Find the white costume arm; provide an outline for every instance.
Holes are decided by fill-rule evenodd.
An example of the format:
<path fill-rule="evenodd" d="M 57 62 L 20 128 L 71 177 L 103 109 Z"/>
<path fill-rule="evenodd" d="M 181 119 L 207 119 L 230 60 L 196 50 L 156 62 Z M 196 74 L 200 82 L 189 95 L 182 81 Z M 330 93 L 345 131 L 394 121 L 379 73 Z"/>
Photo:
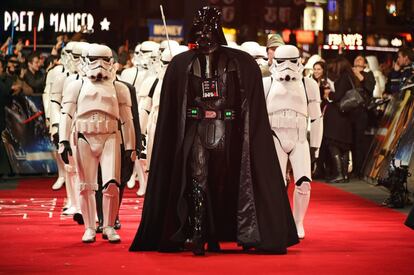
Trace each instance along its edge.
<path fill-rule="evenodd" d="M 132 104 L 128 88 L 124 84 L 117 82 L 115 82 L 116 89 L 118 98 L 119 110 L 120 117 L 121 127 L 123 138 L 123 143 L 126 150 L 136 150 L 135 137 L 135 131 L 133 122 L 133 118 L 131 108 Z"/>
<path fill-rule="evenodd" d="M 72 121 L 74 118 L 75 112 L 77 108 L 77 101 L 80 90 L 82 86 L 82 80 L 77 80 L 68 84 L 65 88 L 63 93 L 61 114 L 60 118 L 59 127 L 59 142 L 65 141 L 69 141 L 72 127 Z"/>
<path fill-rule="evenodd" d="M 57 132 L 58 126 L 60 120 L 61 110 L 62 97 L 63 89 L 63 85 L 66 79 L 66 75 L 64 74 L 59 74 L 55 79 L 52 84 L 50 88 L 50 127 L 51 127 L 50 131 L 52 136 Z"/>
<path fill-rule="evenodd" d="M 320 106 L 321 101 L 318 84 L 317 85 L 316 81 L 310 78 L 305 79 L 306 90 L 308 98 L 308 113 L 311 120 L 310 141 L 310 147 L 319 148 L 321 144 L 322 140 L 323 132 L 323 119 Z"/>
<path fill-rule="evenodd" d="M 138 108 L 140 124 L 141 129 L 141 133 L 145 135 L 146 133 L 148 122 L 149 113 L 150 113 L 152 105 L 152 97 L 148 96 L 153 88 L 155 89 L 154 85 L 156 85 L 156 76 L 154 75 L 155 76 L 150 76 L 146 78 L 141 86 L 140 90 L 138 94 L 139 99 L 138 100 L 139 103 Z"/>
<path fill-rule="evenodd" d="M 44 111 L 46 119 L 50 119 L 50 96 L 50 92 L 54 76 L 54 71 L 52 68 L 47 74 L 46 83 L 44 91 L 42 95 L 43 104 L 44 108 Z"/>
<path fill-rule="evenodd" d="M 269 93 L 271 88 L 271 85 L 273 81 L 272 82 L 272 77 L 270 76 L 268 77 L 264 77 L 262 78 L 263 82 L 264 92 L 265 99 L 267 99 Z"/>

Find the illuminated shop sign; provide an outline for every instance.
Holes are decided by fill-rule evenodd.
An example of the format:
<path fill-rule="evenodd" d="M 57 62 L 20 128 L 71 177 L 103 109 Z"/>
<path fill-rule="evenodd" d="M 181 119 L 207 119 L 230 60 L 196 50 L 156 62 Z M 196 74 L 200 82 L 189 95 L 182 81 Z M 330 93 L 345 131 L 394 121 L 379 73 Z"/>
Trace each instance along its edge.
<path fill-rule="evenodd" d="M 362 35 L 357 33 L 355 34 L 329 34 L 327 38 L 328 45 L 337 46 L 343 45 L 346 46 L 362 46 L 363 44 Z"/>
<path fill-rule="evenodd" d="M 91 13 L 71 12 L 46 12 L 24 11 L 4 11 L 2 19 L 3 31 L 9 31 L 14 25 L 14 31 L 19 32 L 32 32 L 35 27 L 38 32 L 44 31 L 45 28 L 54 30 L 55 32 L 66 33 L 81 32 L 79 31 L 91 32 L 95 32 L 95 22 L 99 22 L 97 30 L 109 31 L 111 22 L 106 18 L 101 18 L 97 21 L 95 17 Z"/>
<path fill-rule="evenodd" d="M 152 40 L 157 41 L 161 41 L 166 39 L 165 30 L 165 28 L 162 20 L 156 19 L 149 19 L 148 22 L 149 34 L 149 38 Z M 170 39 L 173 39 L 179 42 L 183 41 L 184 35 L 183 22 L 179 20 L 167 20 L 167 28 L 168 34 Z"/>
<path fill-rule="evenodd" d="M 304 8 L 304 30 L 319 31 L 323 31 L 323 10 L 321 7 L 315 6 L 309 7 L 311 6 Z"/>

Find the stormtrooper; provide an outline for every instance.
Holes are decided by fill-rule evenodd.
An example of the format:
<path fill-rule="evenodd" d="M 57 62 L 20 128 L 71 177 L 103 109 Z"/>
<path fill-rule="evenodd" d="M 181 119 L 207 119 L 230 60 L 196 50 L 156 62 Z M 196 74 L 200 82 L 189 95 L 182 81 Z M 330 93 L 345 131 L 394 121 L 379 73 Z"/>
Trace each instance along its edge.
<path fill-rule="evenodd" d="M 147 97 L 141 100 L 141 109 L 143 110 L 142 115 L 146 117 L 142 121 L 142 126 L 141 131 L 145 130 L 147 135 L 147 169 L 149 172 L 150 167 L 153 144 L 159 109 L 160 97 L 163 80 L 164 75 L 169 63 L 173 57 L 179 54 L 188 50 L 187 46 L 180 45 L 176 42 L 177 43 L 171 43 L 171 53 L 169 47 L 165 48 L 161 56 L 161 67 L 158 73 L 153 81 L 149 83 L 151 85 L 142 85 L 148 88 L 147 92 L 146 90 Z"/>
<path fill-rule="evenodd" d="M 283 45 L 276 49 L 273 63 L 271 68 L 273 81 L 265 89 L 266 103 L 268 111 L 269 119 L 274 138 L 274 142 L 282 171 L 285 174 L 288 158 L 291 163 L 295 182 L 293 214 L 297 229 L 299 238 L 304 238 L 305 234 L 303 222 L 308 206 L 310 198 L 311 186 L 311 159 L 313 160 L 318 157 L 318 152 L 322 139 L 322 133 L 323 129 L 321 112 L 320 107 L 320 97 L 318 85 L 313 79 L 307 78 L 303 78 L 302 74 L 303 68 L 300 61 L 299 51 L 295 46 L 289 45 Z M 310 131 L 310 150 L 307 139 L 308 119 L 310 119 L 311 130 Z"/>
<path fill-rule="evenodd" d="M 220 251 L 219 241 L 233 241 L 246 249 L 284 254 L 288 246 L 299 242 L 283 181 L 281 172 L 271 168 L 277 165 L 276 150 L 267 150 L 273 143 L 267 116 L 260 71 L 254 60 L 244 52 L 226 47 L 226 42 L 220 23 L 221 13 L 214 7 L 204 7 L 196 12 L 188 42 L 196 47 L 175 56 L 168 65 L 163 80 L 149 176 L 149 182 L 141 222 L 130 251 L 155 250 L 167 252 L 189 250 L 196 256 L 205 254 L 205 244 L 209 251 Z"/>
<path fill-rule="evenodd" d="M 150 75 L 156 75 L 151 69 L 152 62 L 151 57 L 152 53 L 158 51 L 160 46 L 158 43 L 151 41 L 144 41 L 143 43 L 136 46 L 134 54 L 133 62 L 135 66 L 133 68 L 125 69 L 122 73 L 120 79 L 134 86 L 137 94 L 137 104 L 139 107 L 139 102 L 143 95 L 140 95 L 141 87 L 145 79 Z M 134 171 L 130 179 L 127 183 L 128 188 L 134 188 L 136 179 L 137 178 L 140 184 L 140 187 L 137 193 L 140 196 L 145 194 L 146 186 L 147 182 L 146 165 L 146 161 L 143 159 L 137 159 L 135 162 L 135 166 Z M 142 142 L 144 146 L 146 142 L 145 136 L 142 136 Z M 140 119 L 141 121 L 141 114 Z"/>
<path fill-rule="evenodd" d="M 84 61 L 82 55 L 89 48 L 89 43 L 85 42 L 76 42 L 73 47 L 71 52 L 68 56 L 68 66 L 71 73 L 65 78 L 63 86 L 62 97 L 64 97 L 66 93 L 71 93 L 72 91 L 67 89 L 70 83 L 79 79 L 85 75 L 84 68 Z M 84 224 L 82 213 L 81 215 L 80 200 L 80 189 L 79 179 L 75 163 L 77 159 L 69 158 L 69 163 L 65 163 L 65 168 L 68 175 L 69 180 L 67 184 L 70 185 L 70 193 L 71 207 L 66 211 L 73 215 L 73 220 L 80 224 Z M 70 138 L 70 144 L 73 152 L 76 154 L 75 137 L 76 135 L 74 127 L 72 127 Z"/>
<path fill-rule="evenodd" d="M 62 102 L 62 114 L 59 128 L 60 152 L 65 163 L 68 163 L 69 156 L 73 154 L 72 149 L 69 142 L 73 125 L 75 134 L 74 143 L 76 149 L 74 157 L 80 183 L 80 204 L 85 226 L 85 232 L 81 240 L 86 243 L 94 242 L 96 237 L 96 209 L 95 192 L 98 188 L 97 179 L 99 163 L 102 167 L 103 197 L 103 209 L 104 217 L 103 238 L 113 242 L 120 242 L 120 237 L 114 229 L 114 225 L 119 206 L 120 162 L 120 146 L 122 142 L 129 153 L 131 160 L 135 160 L 135 137 L 131 109 L 131 101 L 128 88 L 120 82 L 114 82 L 115 76 L 112 53 L 110 48 L 104 45 L 92 44 L 88 48 L 86 59 L 86 77 L 70 82 L 65 90 Z"/>
<path fill-rule="evenodd" d="M 59 62 L 49 70 L 47 74 L 45 87 L 44 92 L 42 95 L 44 109 L 45 111 L 45 116 L 50 125 L 51 117 L 51 107 L 52 103 L 51 98 L 51 91 L 56 89 L 57 82 L 61 79 L 66 77 L 66 71 L 63 65 Z M 53 153 L 56 161 L 58 169 L 58 178 L 52 186 L 52 190 L 58 190 L 64 185 L 65 181 L 66 173 L 65 174 L 64 164 L 57 151 Z M 52 136 L 52 128 L 49 124 L 49 133 L 51 137 L 52 142 L 58 147 L 58 137 L 56 131 Z"/>
<path fill-rule="evenodd" d="M 61 104 L 65 82 L 68 78 L 75 73 L 75 66 L 73 63 L 73 59 L 72 52 L 78 42 L 74 42 L 70 41 L 62 50 L 61 59 L 63 66 L 57 74 L 54 74 L 53 84 L 50 88 L 50 105 L 49 109 L 50 117 L 50 131 L 51 137 L 55 144 L 58 145 L 59 139 L 58 131 L 61 113 Z M 76 191 L 74 187 L 76 184 L 75 172 L 72 165 L 66 165 L 62 163 L 62 169 L 64 170 L 66 187 L 67 198 L 63 213 L 65 215 L 72 215 L 80 211 L 79 209 L 76 197 Z"/>
<path fill-rule="evenodd" d="M 267 60 L 265 60 L 266 56 L 267 56 L 266 49 L 264 46 L 262 46 L 256 42 L 252 41 L 246 41 L 248 42 L 244 42 L 241 46 L 241 49 L 251 55 L 255 60 L 259 66 L 261 70 L 263 76 L 263 69 L 267 64 Z"/>

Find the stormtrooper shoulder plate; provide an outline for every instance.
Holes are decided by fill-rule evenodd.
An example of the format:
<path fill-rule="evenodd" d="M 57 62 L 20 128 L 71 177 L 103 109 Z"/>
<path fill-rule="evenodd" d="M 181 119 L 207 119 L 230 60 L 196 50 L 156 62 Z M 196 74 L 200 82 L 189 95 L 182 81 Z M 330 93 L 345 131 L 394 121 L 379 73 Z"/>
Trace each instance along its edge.
<path fill-rule="evenodd" d="M 139 91 L 138 92 L 138 96 L 140 97 L 144 97 L 148 96 L 152 87 L 154 83 L 157 78 L 157 74 L 149 74 L 151 75 L 147 75 L 147 76 L 143 81 Z"/>
<path fill-rule="evenodd" d="M 62 104 L 69 103 L 76 103 L 78 99 L 80 91 L 83 85 L 83 80 L 81 79 L 77 79 L 79 80 L 73 80 L 67 83 L 66 82 L 65 92 L 62 99 Z"/>
<path fill-rule="evenodd" d="M 133 68 L 128 68 L 122 71 L 120 79 L 132 85 L 134 85 L 134 83 L 139 72 L 137 67 L 131 67 Z"/>
<path fill-rule="evenodd" d="M 114 84 L 117 95 L 119 105 L 123 105 L 132 106 L 132 103 L 130 93 L 128 87 L 124 84 L 118 81 L 115 81 Z"/>
<path fill-rule="evenodd" d="M 303 83 L 301 80 L 291 81 L 284 81 L 282 82 L 275 80 L 272 83 L 269 93 L 266 99 L 266 103 L 269 114 L 284 110 L 291 110 L 301 114 L 307 117 L 307 98 Z"/>
<path fill-rule="evenodd" d="M 64 93 L 66 89 L 66 88 L 69 84 L 70 83 L 74 81 L 76 81 L 82 78 L 77 74 L 70 74 L 64 81 L 63 88 Z"/>

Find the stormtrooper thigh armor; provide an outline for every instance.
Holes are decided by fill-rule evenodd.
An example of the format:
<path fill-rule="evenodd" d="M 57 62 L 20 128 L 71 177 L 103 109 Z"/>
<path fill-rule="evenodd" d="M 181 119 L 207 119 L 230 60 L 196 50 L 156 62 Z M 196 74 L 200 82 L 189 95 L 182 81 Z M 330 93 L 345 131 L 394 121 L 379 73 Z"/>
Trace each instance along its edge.
<path fill-rule="evenodd" d="M 270 118 L 272 129 L 274 133 L 274 141 L 278 156 L 281 168 L 283 173 L 286 173 L 287 163 L 289 158 L 294 175 L 295 186 L 294 197 L 294 208 L 293 213 L 298 232 L 299 238 L 304 238 L 303 222 L 310 199 L 311 164 L 309 146 L 306 136 L 307 132 L 307 118 L 300 114 L 290 110 L 275 112 Z M 286 174 L 283 178 L 286 179 Z"/>

